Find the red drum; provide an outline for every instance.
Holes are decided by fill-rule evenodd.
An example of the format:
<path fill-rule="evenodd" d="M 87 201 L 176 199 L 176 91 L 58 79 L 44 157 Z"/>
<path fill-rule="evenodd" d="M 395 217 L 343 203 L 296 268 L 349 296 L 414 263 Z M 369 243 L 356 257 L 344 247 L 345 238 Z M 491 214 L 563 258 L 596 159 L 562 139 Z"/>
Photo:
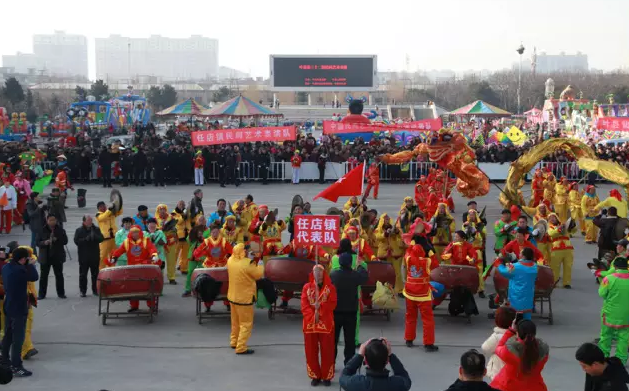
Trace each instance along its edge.
<path fill-rule="evenodd" d="M 538 265 L 538 273 L 535 286 L 535 294 L 548 295 L 553 291 L 555 283 L 553 273 L 550 267 L 543 265 Z M 500 295 L 504 295 L 507 293 L 509 281 L 496 270 L 495 269 L 493 279 L 496 292 Z"/>
<path fill-rule="evenodd" d="M 480 281 L 479 280 L 479 275 L 478 270 L 475 266 L 459 265 L 441 265 L 431 271 L 431 280 L 443 284 L 447 290 L 451 290 L 457 286 L 463 286 L 469 289 L 474 295 L 478 290 Z"/>
<path fill-rule="evenodd" d="M 396 277 L 395 270 L 390 262 L 378 261 L 371 261 L 369 262 L 364 262 L 363 265 L 366 265 L 369 274 L 367 282 L 361 287 L 361 291 L 365 293 L 373 293 L 376 288 L 376 284 L 379 280 L 382 283 L 388 283 L 392 286 L 396 283 Z"/>
<path fill-rule="evenodd" d="M 316 263 L 308 259 L 289 257 L 273 257 L 266 262 L 265 269 L 265 277 L 271 281 L 277 289 L 291 291 L 301 291 L 303 287 L 309 280 L 310 275 Z"/>
<path fill-rule="evenodd" d="M 137 297 L 139 298 L 161 293 L 163 286 L 163 278 L 160 266 L 144 264 L 142 265 L 131 265 L 106 268 L 100 271 L 98 275 L 97 286 L 98 292 L 102 298 L 109 299 Z"/>
<path fill-rule="evenodd" d="M 218 297 L 226 297 L 227 295 L 229 284 L 229 279 L 227 269 L 227 267 L 214 267 L 212 268 L 198 268 L 194 270 L 191 277 L 191 281 L 194 282 L 199 275 L 206 274 L 213 278 L 214 280 L 222 282 L 221 289 Z M 196 291 L 193 290 L 193 295 L 196 296 Z"/>

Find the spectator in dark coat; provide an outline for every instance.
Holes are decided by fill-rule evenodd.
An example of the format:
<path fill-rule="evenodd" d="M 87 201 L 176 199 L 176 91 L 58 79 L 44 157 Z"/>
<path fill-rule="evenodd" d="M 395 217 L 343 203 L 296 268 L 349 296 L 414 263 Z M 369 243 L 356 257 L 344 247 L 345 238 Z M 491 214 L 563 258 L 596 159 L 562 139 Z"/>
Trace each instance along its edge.
<path fill-rule="evenodd" d="M 153 162 L 154 178 L 154 186 L 165 186 L 165 181 L 164 177 L 167 166 L 168 161 L 168 157 L 165 152 L 161 147 L 154 156 Z"/>
<path fill-rule="evenodd" d="M 103 187 L 111 187 L 111 180 L 112 170 L 111 172 L 112 157 L 110 151 L 106 148 L 108 147 L 104 147 L 99 155 L 98 162 L 101 168 L 101 175 L 103 179 Z"/>
<path fill-rule="evenodd" d="M 66 221 L 65 209 L 59 188 L 53 188 L 49 197 L 48 198 L 48 215 L 54 215 L 57 219 L 57 223 L 61 228 Z"/>
<path fill-rule="evenodd" d="M 337 348 L 341 330 L 343 330 L 344 342 L 345 346 L 344 351 L 344 365 L 354 356 L 356 347 L 355 343 L 357 316 L 359 306 L 358 291 L 358 287 L 364 284 L 368 278 L 368 273 L 361 260 L 357 260 L 357 265 L 356 270 L 352 270 L 353 254 L 349 252 L 339 253 L 339 261 L 340 269 L 332 271 L 330 275 L 331 280 L 337 291 L 337 305 L 334 311 L 335 335 L 335 357 L 337 353 Z"/>
<path fill-rule="evenodd" d="M 483 354 L 473 349 L 466 352 L 462 355 L 460 360 L 459 377 L 446 391 L 498 391 L 484 381 L 484 376 L 486 375 L 485 358 Z"/>
<path fill-rule="evenodd" d="M 26 205 L 26 211 L 28 215 L 29 222 L 29 226 L 31 233 L 31 246 L 36 254 L 37 252 L 37 246 L 39 242 L 39 238 L 43 231 L 43 227 L 45 223 L 45 212 L 48 208 L 39 197 L 39 193 L 35 192 L 32 192 Z"/>
<path fill-rule="evenodd" d="M 619 222 L 619 218 L 617 215 L 617 210 L 615 207 L 611 207 L 606 211 L 602 210 L 600 214 L 593 219 L 593 224 L 600 228 L 600 231 L 597 243 L 599 248 L 598 257 L 600 259 L 608 252 L 613 252 L 616 247 L 615 241 L 616 239 L 616 226 Z"/>
<path fill-rule="evenodd" d="M 592 343 L 584 343 L 576 352 L 575 357 L 586 374 L 585 387 L 585 391 L 628 391 L 627 383 L 629 383 L 629 375 L 621 360 L 616 357 L 606 358 L 601 349 L 596 345 Z"/>
<path fill-rule="evenodd" d="M 133 159 L 131 155 L 131 151 L 129 149 L 125 149 L 122 154 L 120 161 L 120 165 L 122 173 L 122 186 L 126 188 L 129 184 L 129 180 L 133 178 L 132 176 L 134 168 Z"/>
<path fill-rule="evenodd" d="M 145 186 L 145 181 L 144 174 L 148 165 L 148 161 L 147 157 L 142 148 L 139 148 L 137 152 L 133 157 L 133 162 L 134 178 L 136 186 Z"/>
<path fill-rule="evenodd" d="M 48 215 L 46 222 L 47 222 L 43 229 L 42 235 L 39 239 L 39 243 L 40 253 L 38 258 L 41 265 L 41 277 L 39 285 L 39 295 L 38 299 L 42 300 L 46 298 L 50 269 L 52 268 L 55 276 L 57 296 L 62 299 L 66 299 L 64 284 L 63 268 L 66 258 L 65 250 L 64 246 L 67 245 L 68 240 L 65 230 L 58 225 L 55 215 Z"/>
<path fill-rule="evenodd" d="M 23 377 L 32 375 L 31 372 L 23 368 L 22 364 L 21 351 L 25 336 L 29 301 L 27 290 L 27 282 L 38 280 L 38 274 L 34 264 L 30 262 L 30 258 L 28 250 L 23 248 L 19 248 L 13 251 L 11 261 L 3 266 L 2 271 L 2 278 L 5 294 L 3 308 L 5 318 L 4 323 L 5 333 L 2 343 L 2 356 L 4 360 L 10 360 L 14 376 Z"/>
<path fill-rule="evenodd" d="M 83 224 L 75 231 L 74 242 L 77 246 L 79 267 L 79 285 L 81 297 L 86 297 L 87 285 L 87 278 L 88 270 L 91 274 L 91 287 L 93 295 L 98 295 L 96 285 L 97 278 L 99 270 L 100 254 L 100 250 L 99 245 L 104 239 L 100 229 L 93 224 L 92 216 L 87 215 L 83 215 Z"/>
<path fill-rule="evenodd" d="M 348 362 L 342 372 L 340 380 L 340 384 L 343 389 L 347 391 L 406 391 L 410 390 L 412 383 L 408 373 L 396 355 L 391 352 L 391 345 L 386 339 L 372 339 L 361 345 L 358 353 Z M 365 375 L 356 373 L 362 365 L 364 361 L 368 365 Z M 386 368 L 387 363 L 389 363 L 393 372 L 393 376 L 389 376 L 389 372 Z"/>

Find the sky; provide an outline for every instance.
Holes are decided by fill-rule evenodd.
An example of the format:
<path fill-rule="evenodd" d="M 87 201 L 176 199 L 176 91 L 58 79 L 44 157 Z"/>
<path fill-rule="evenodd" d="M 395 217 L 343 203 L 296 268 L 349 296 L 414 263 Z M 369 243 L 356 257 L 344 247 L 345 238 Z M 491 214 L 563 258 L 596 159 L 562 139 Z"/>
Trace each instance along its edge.
<path fill-rule="evenodd" d="M 456 71 L 506 68 L 518 61 L 517 48 L 521 41 L 526 48 L 524 57 L 529 57 L 534 47 L 549 54 L 582 52 L 588 55 L 590 67 L 607 70 L 629 67 L 629 0 L 435 0 L 364 0 L 355 3 L 345 0 L 266 0 L 212 1 L 190 0 L 180 2 L 160 0 L 149 1 L 111 0 L 89 3 L 64 0 L 34 0 L 3 2 L 0 29 L 0 54 L 32 53 L 32 34 L 51 34 L 55 30 L 88 36 L 89 70 L 91 79 L 95 77 L 94 39 L 116 34 L 137 38 L 158 35 L 183 38 L 198 34 L 219 40 L 219 65 L 234 68 L 258 76 L 269 76 L 269 54 L 377 54 L 379 71 L 450 69 Z"/>

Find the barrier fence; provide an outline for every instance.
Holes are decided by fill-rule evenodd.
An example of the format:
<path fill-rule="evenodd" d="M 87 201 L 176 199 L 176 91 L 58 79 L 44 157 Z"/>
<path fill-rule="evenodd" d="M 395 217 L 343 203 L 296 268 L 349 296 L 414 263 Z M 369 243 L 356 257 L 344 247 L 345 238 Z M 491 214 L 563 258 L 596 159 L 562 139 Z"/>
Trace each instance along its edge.
<path fill-rule="evenodd" d="M 271 162 L 268 168 L 258 166 L 252 162 L 241 162 L 237 170 L 232 173 L 225 172 L 227 179 L 235 177 L 242 181 L 259 181 L 263 179 L 264 169 L 266 171 L 268 181 L 291 181 L 293 169 L 290 162 Z M 430 169 L 438 167 L 436 163 L 414 161 L 404 164 L 389 165 L 385 164 L 380 164 L 380 180 L 386 182 L 399 182 L 416 181 L 423 175 L 428 175 Z M 576 162 L 540 162 L 535 168 L 549 169 L 557 179 L 565 176 L 571 181 L 578 181 L 587 176 L 588 172 L 580 170 Z M 492 180 L 503 181 L 507 179 L 510 163 L 478 163 L 478 167 Z M 358 164 L 345 162 L 341 163 L 326 162 L 323 180 L 329 181 L 338 179 L 354 168 Z M 300 169 L 300 181 L 318 181 L 320 174 L 317 163 L 304 162 Z M 216 181 L 220 179 L 219 173 L 226 170 L 219 167 L 218 162 L 210 162 L 209 169 L 205 170 L 204 175 L 207 181 Z M 58 162 L 52 161 L 44 161 L 41 166 L 45 170 L 54 170 Z M 96 181 L 98 166 L 96 161 L 92 162 L 91 179 Z M 145 172 L 145 178 L 153 178 L 153 172 Z M 194 173 L 191 171 L 188 175 L 192 178 Z M 597 176 L 595 180 L 599 181 L 603 179 Z M 168 170 L 165 177 L 170 178 Z M 451 171 L 449 176 L 454 177 Z M 533 177 L 531 171 L 529 178 Z"/>

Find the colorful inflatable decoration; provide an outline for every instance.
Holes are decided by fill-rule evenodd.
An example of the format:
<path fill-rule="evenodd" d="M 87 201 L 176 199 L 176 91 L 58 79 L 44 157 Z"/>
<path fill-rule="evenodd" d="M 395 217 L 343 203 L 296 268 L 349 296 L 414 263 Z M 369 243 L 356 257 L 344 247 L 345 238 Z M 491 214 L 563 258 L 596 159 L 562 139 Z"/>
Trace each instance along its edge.
<path fill-rule="evenodd" d="M 456 188 L 459 193 L 468 198 L 473 198 L 486 195 L 489 191 L 489 179 L 484 172 L 479 169 L 476 165 L 476 157 L 474 151 L 469 146 L 464 135 L 445 129 L 440 129 L 438 133 L 433 132 L 430 143 L 424 144 L 419 144 L 414 150 L 400 152 L 393 155 L 387 154 L 381 156 L 381 161 L 388 164 L 392 164 L 405 163 L 415 159 L 419 154 L 427 154 L 430 161 L 438 164 L 441 168 L 450 170 L 457 178 Z"/>
<path fill-rule="evenodd" d="M 504 207 L 509 207 L 518 204 L 518 192 L 524 184 L 524 176 L 528 173 L 546 156 L 559 150 L 564 150 L 577 159 L 587 158 L 593 160 L 597 160 L 595 153 L 588 145 L 576 139 L 560 138 L 554 138 L 545 141 L 534 147 L 516 161 L 511 164 L 505 186 L 499 200 Z"/>

